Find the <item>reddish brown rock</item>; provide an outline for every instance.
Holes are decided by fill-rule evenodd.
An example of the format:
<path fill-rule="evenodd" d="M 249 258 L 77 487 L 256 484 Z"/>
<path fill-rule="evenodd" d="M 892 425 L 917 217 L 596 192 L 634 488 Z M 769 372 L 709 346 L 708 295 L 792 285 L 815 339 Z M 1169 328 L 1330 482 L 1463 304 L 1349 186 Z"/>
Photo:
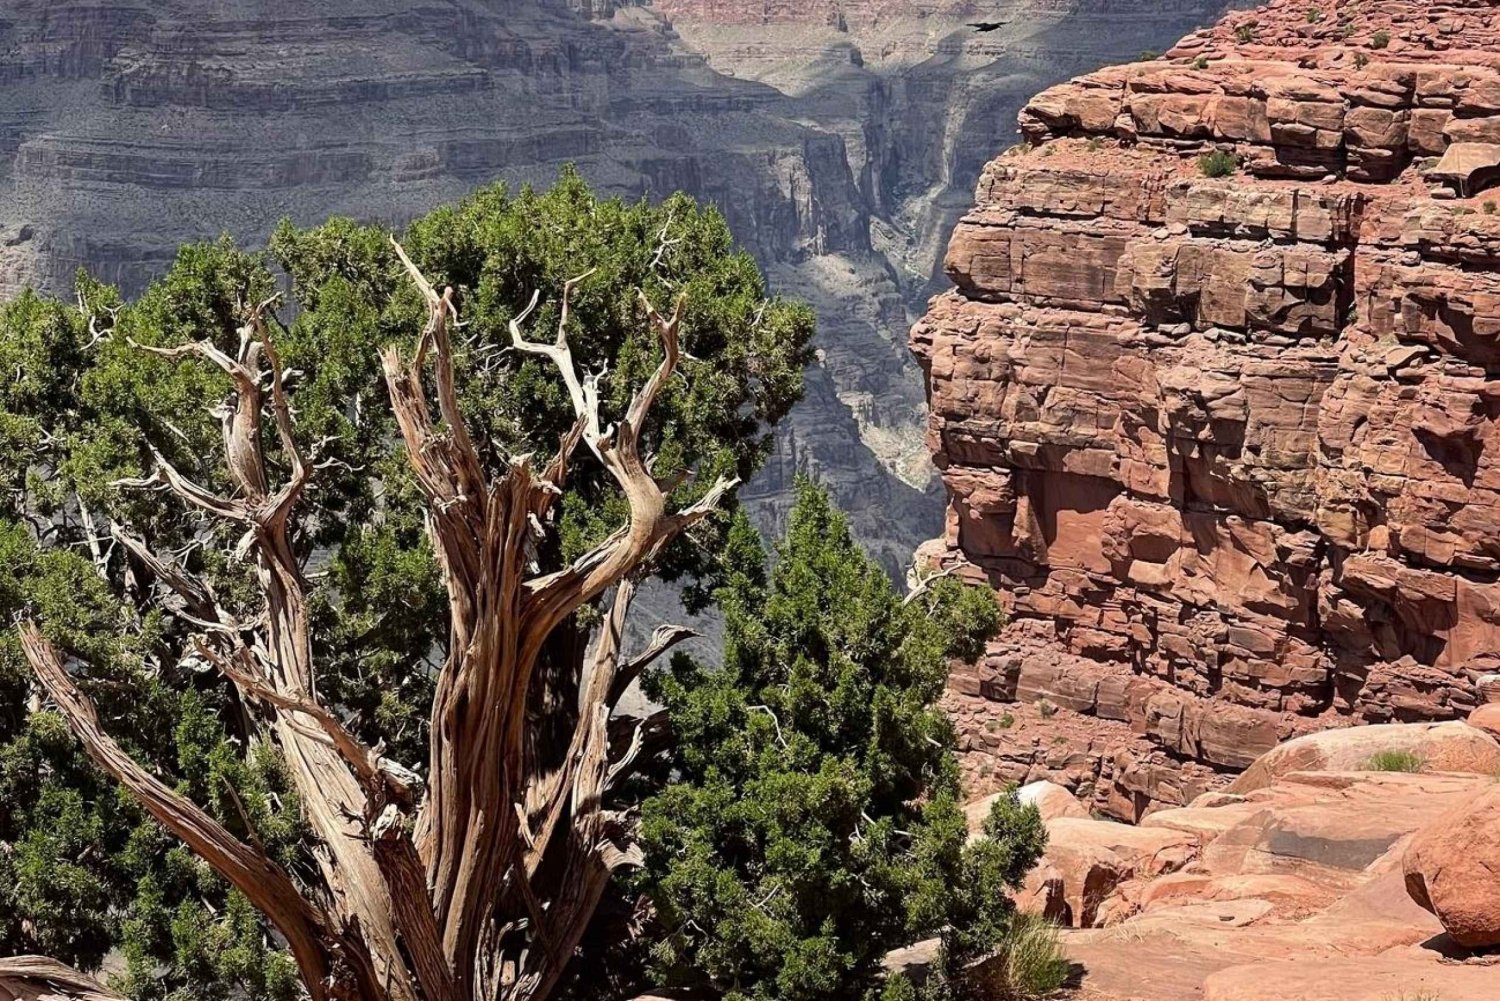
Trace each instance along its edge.
<path fill-rule="evenodd" d="M 1024 784 L 1016 791 L 1021 804 L 1036 807 L 1043 822 L 1065 817 L 1087 818 L 1090 814 L 1080 801 L 1066 788 L 1050 781 L 1041 780 Z M 971 832 L 980 832 L 997 799 L 1006 793 L 1001 792 L 984 796 L 966 805 L 964 810 L 968 827 Z"/>
<path fill-rule="evenodd" d="M 1491 997 L 1500 968 L 1485 957 L 1452 956 L 1438 919 L 1414 903 L 1406 891 L 1401 858 L 1412 835 L 1450 811 L 1495 793 L 1488 775 L 1313 771 L 1285 774 L 1246 795 L 1209 793 L 1189 807 L 1160 811 L 1147 818 L 1138 831 L 1174 832 L 1193 841 L 1194 855 L 1183 864 L 1118 880 L 1096 900 L 1092 927 L 1068 932 L 1062 940 L 1070 959 L 1080 967 L 1080 997 L 1095 1001 L 1391 1001 L 1404 995 L 1473 1000 Z M 1054 879 L 1067 884 L 1075 861 L 1058 864 L 1049 845 L 1047 861 Z M 1061 854 L 1076 857 L 1065 826 L 1099 822 L 1059 821 Z"/>
<path fill-rule="evenodd" d="M 1382 752 L 1411 755 L 1422 770 L 1492 776 L 1500 774 L 1500 742 L 1476 728 L 1457 722 L 1426 724 L 1386 724 L 1324 731 L 1288 741 L 1259 758 L 1227 787 L 1230 793 L 1244 794 L 1265 787 L 1283 775 L 1304 771 L 1356 771 L 1370 768 Z"/>
<path fill-rule="evenodd" d="M 1304 1001 L 1381 1001 L 1404 998 L 1437 998 L 1443 1001 L 1493 1001 L 1499 969 L 1481 966 L 1465 967 L 1443 962 L 1437 955 L 1414 950 L 1390 955 L 1352 959 L 1325 958 L 1251 963 L 1214 973 L 1205 982 L 1201 1001 L 1267 1001 L 1273 999 Z"/>
<path fill-rule="evenodd" d="M 1405 854 L 1403 862 L 1407 890 L 1415 901 L 1438 917 L 1447 933 L 1461 946 L 1472 949 L 1500 946 L 1500 853 L 1500 789 L 1492 789 L 1433 821 L 1413 839 Z"/>
<path fill-rule="evenodd" d="M 1179 870 L 1198 854 L 1199 846 L 1194 836 L 1167 828 L 1148 828 L 1085 818 L 1062 817 L 1047 823 L 1048 839 L 1045 862 L 1029 875 L 1019 903 L 1024 908 L 1047 914 L 1061 923 L 1075 927 L 1093 927 L 1107 922 L 1112 911 L 1101 909 L 1121 885 L 1136 879 L 1146 879 Z"/>
<path fill-rule="evenodd" d="M 1479 707 L 1465 720 L 1469 725 L 1484 732 L 1493 738 L 1500 739 L 1500 704 L 1490 703 Z"/>
<path fill-rule="evenodd" d="M 1373 5 L 1273 3 L 1190 36 L 1160 61 L 1107 68 L 1043 92 L 1020 115 L 1029 143 L 990 163 L 947 254 L 955 290 L 934 299 L 910 340 L 929 377 L 929 445 L 950 497 L 945 535 L 921 554 L 995 586 L 1011 618 L 986 660 L 952 679 L 970 780 L 1051 778 L 1126 820 L 1189 802 L 1285 739 L 1333 726 L 1463 719 L 1482 702 L 1476 680 L 1495 671 L 1500 632 L 1500 230 L 1500 171 L 1429 180 L 1422 172 L 1454 142 L 1483 142 L 1500 124 L 1500 7 L 1476 2 L 1435 9 L 1397 0 Z M 1024 705 L 1048 707 L 1046 726 L 984 729 Z M 1198 159 L 1217 150 L 1240 163 L 1231 177 L 1205 177 Z"/>

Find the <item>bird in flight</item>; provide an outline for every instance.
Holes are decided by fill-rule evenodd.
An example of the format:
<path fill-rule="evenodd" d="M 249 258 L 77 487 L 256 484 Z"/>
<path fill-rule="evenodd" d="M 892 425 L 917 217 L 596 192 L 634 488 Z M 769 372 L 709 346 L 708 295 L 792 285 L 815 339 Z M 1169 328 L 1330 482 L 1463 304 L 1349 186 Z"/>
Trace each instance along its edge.
<path fill-rule="evenodd" d="M 993 31 L 1009 23 L 1008 21 L 994 21 L 990 22 L 971 22 L 967 25 L 979 32 L 988 32 Z"/>

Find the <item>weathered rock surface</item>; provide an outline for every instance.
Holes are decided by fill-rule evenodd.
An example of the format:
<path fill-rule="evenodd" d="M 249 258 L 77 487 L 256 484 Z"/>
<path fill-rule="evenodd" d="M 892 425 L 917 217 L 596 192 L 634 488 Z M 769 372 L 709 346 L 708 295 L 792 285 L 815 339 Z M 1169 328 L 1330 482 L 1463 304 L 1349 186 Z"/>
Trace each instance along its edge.
<path fill-rule="evenodd" d="M 929 378 L 929 445 L 950 497 L 946 533 L 922 553 L 992 583 L 1011 612 L 1011 624 L 980 665 L 954 675 L 950 702 L 964 730 L 966 775 L 979 791 L 1018 779 L 1053 778 L 1125 820 L 1192 800 L 1285 739 L 1337 725 L 1462 719 L 1480 703 L 1477 680 L 1495 669 L 1500 629 L 1500 197 L 1480 170 L 1462 193 L 1421 173 L 1452 142 L 1500 139 L 1500 7 L 1477 0 L 1441 4 L 1276 1 L 1186 37 L 1161 60 L 1103 69 L 1040 93 L 1020 114 L 1029 145 L 991 161 L 949 247 L 946 267 L 957 288 L 934 299 L 910 340 Z M 1240 164 L 1233 176 L 1207 177 L 1198 160 L 1215 151 Z M 1022 705 L 1045 709 L 1044 725 L 995 727 L 996 719 L 1034 720 Z"/>
<path fill-rule="evenodd" d="M 1424 724 L 1385 724 L 1324 731 L 1294 739 L 1262 755 L 1227 787 L 1227 792 L 1244 794 L 1265 787 L 1283 775 L 1300 771 L 1366 770 L 1381 751 L 1410 755 L 1423 770 L 1493 776 L 1500 775 L 1500 743 L 1478 728 L 1458 722 Z"/>
<path fill-rule="evenodd" d="M 1430 825 L 1419 832 L 1407 850 L 1403 862 L 1406 886 L 1415 901 L 1438 916 L 1448 934 L 1465 949 L 1500 946 L 1500 863 L 1500 789 L 1493 789 L 1433 820 Z"/>
<path fill-rule="evenodd" d="M 1048 843 L 1045 861 L 1029 875 L 1021 900 L 1024 907 L 1029 899 L 1045 902 L 1038 910 L 1062 924 L 1074 927 L 1089 927 L 1108 922 L 1109 913 L 1100 911 L 1124 883 L 1177 871 L 1198 855 L 1200 845 L 1193 834 L 1165 827 L 1150 828 L 1088 818 L 1056 817 L 1047 823 Z"/>
<path fill-rule="evenodd" d="M 1286 773 L 1244 795 L 1213 792 L 1201 796 L 1190 806 L 1159 811 L 1135 827 L 1106 821 L 1063 818 L 1050 821 L 1048 852 L 1017 901 L 1021 907 L 1051 914 L 1077 928 L 1063 933 L 1064 948 L 1083 970 L 1077 996 L 1095 1001 L 1389 1001 L 1406 995 L 1470 1000 L 1492 996 L 1500 967 L 1493 958 L 1465 956 L 1435 917 L 1408 896 L 1401 860 L 1433 818 L 1494 795 L 1494 777 L 1459 773 L 1423 774 L 1329 770 Z"/>

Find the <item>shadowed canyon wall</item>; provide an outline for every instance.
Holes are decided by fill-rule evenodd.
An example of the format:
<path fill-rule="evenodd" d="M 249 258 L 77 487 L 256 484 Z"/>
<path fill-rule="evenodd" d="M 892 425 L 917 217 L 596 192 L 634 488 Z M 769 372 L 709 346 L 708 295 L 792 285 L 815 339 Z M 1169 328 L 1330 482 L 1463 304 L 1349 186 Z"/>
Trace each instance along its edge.
<path fill-rule="evenodd" d="M 991 161 L 947 252 L 954 289 L 935 298 L 911 336 L 931 391 L 929 441 L 950 499 L 945 535 L 924 551 L 994 585 L 1012 610 L 1006 632 L 979 667 L 955 674 L 949 698 L 964 730 L 966 771 L 979 786 L 1050 776 L 1092 795 L 1097 807 L 1127 819 L 1214 787 L 1280 740 L 1327 725 L 1460 718 L 1476 705 L 1476 680 L 1496 669 L 1500 632 L 1500 191 L 1457 191 L 1436 160 L 1456 141 L 1500 142 L 1500 10 L 1488 3 L 1324 3 L 1272 3 L 1186 37 L 1161 60 L 1100 70 L 1039 94 L 1020 115 L 1030 145 Z M 1206 177 L 1199 157 L 1216 148 L 1240 163 L 1232 176 Z M 1469 148 L 1469 155 L 1500 164 L 1500 145 Z"/>
<path fill-rule="evenodd" d="M 568 160 L 608 193 L 660 196 L 680 187 L 719 205 L 780 290 L 810 299 L 820 313 L 822 356 L 772 465 L 746 493 L 764 525 L 778 520 L 793 473 L 812 471 L 831 486 L 864 540 L 894 572 L 941 524 L 942 501 L 921 438 L 925 410 L 920 375 L 901 338 L 928 295 L 952 223 L 967 205 L 984 159 L 1014 139 L 1015 115 L 1027 95 L 1050 83 L 1165 43 L 1217 15 L 1211 0 L 784 4 L 671 0 L 653 8 L 598 0 L 334 0 L 310 5 L 283 0 L 76 0 L 0 0 L 0 296 L 32 283 L 66 295 L 80 265 L 133 291 L 165 269 L 178 243 L 229 233 L 258 244 L 282 215 L 307 225 L 334 213 L 398 223 L 493 179 L 547 183 Z M 968 21 L 1005 22 L 991 32 L 976 32 Z"/>

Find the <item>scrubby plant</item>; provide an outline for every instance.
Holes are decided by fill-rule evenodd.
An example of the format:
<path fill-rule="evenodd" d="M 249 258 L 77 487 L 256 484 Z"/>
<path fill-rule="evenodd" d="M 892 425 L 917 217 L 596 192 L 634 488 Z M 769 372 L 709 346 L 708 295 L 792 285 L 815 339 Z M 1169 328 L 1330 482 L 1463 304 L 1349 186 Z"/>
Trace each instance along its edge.
<path fill-rule="evenodd" d="M 678 195 L 661 204 L 601 199 L 570 169 L 550 191 L 486 189 L 413 223 L 398 246 L 383 229 L 338 219 L 311 229 L 281 226 L 267 253 L 246 253 L 227 241 L 183 248 L 168 274 L 133 302 L 85 277 L 77 305 L 25 294 L 0 310 L 0 616 L 24 623 L 0 636 L 0 927 L 6 947 L 92 967 L 116 949 L 127 964 L 122 985 L 138 998 L 377 1001 L 484 997 L 518 1001 L 553 996 L 614 870 L 635 863 L 633 774 L 655 760 L 659 733 L 617 711 L 627 679 L 681 632 L 628 659 L 618 641 L 634 582 L 651 574 L 690 581 L 713 567 L 735 487 L 770 453 L 770 429 L 798 398 L 813 318 L 805 307 L 773 297 L 719 214 Z"/>
<path fill-rule="evenodd" d="M 937 704 L 951 658 L 973 660 L 999 622 L 993 593 L 941 577 L 903 601 L 881 569 L 853 541 L 844 518 L 821 491 L 803 482 L 770 569 L 754 530 L 741 518 L 731 533 L 718 599 L 726 617 L 722 668 L 710 668 L 682 655 L 649 680 L 648 691 L 666 707 L 677 735 L 676 782 L 643 805 L 645 865 L 639 887 L 655 904 L 664 933 L 649 963 L 658 983 L 755 1001 L 843 1001 L 914 989 L 908 984 L 881 985 L 881 959 L 889 950 L 935 936 L 942 938 L 947 982 L 964 991 L 969 964 L 1008 943 L 1015 916 L 1008 897 L 1040 855 L 1046 834 L 1035 808 L 1021 805 L 1014 793 L 998 797 L 985 825 L 986 837 L 969 845 L 960 807 L 953 725 Z"/>
<path fill-rule="evenodd" d="M 1390 34 L 1383 30 L 1378 30 L 1372 36 L 1370 42 L 1370 46 L 1375 49 L 1384 49 L 1389 45 L 1391 38 Z"/>
<path fill-rule="evenodd" d="M 1209 65 L 1209 59 L 1205 56 L 1199 56 L 1194 60 L 1192 64 L 1194 68 L 1201 71 L 1207 69 Z"/>
<path fill-rule="evenodd" d="M 1213 178 L 1221 178 L 1230 176 L 1237 172 L 1239 165 L 1237 157 L 1227 151 L 1215 149 L 1200 156 L 1197 161 L 1199 171 L 1204 177 Z"/>
<path fill-rule="evenodd" d="M 1322 10 L 1316 7 L 1309 7 L 1306 12 L 1306 19 L 1309 24 L 1315 24 L 1323 22 L 1326 15 Z"/>
<path fill-rule="evenodd" d="M 1235 36 L 1237 41 L 1241 44 L 1250 44 L 1256 40 L 1256 26 L 1252 23 L 1243 23 L 1235 27 Z"/>
<path fill-rule="evenodd" d="M 1390 749 L 1376 752 L 1365 762 L 1364 770 L 1390 772 L 1413 773 L 1422 771 L 1425 764 L 1424 759 L 1418 754 L 1404 750 Z"/>

